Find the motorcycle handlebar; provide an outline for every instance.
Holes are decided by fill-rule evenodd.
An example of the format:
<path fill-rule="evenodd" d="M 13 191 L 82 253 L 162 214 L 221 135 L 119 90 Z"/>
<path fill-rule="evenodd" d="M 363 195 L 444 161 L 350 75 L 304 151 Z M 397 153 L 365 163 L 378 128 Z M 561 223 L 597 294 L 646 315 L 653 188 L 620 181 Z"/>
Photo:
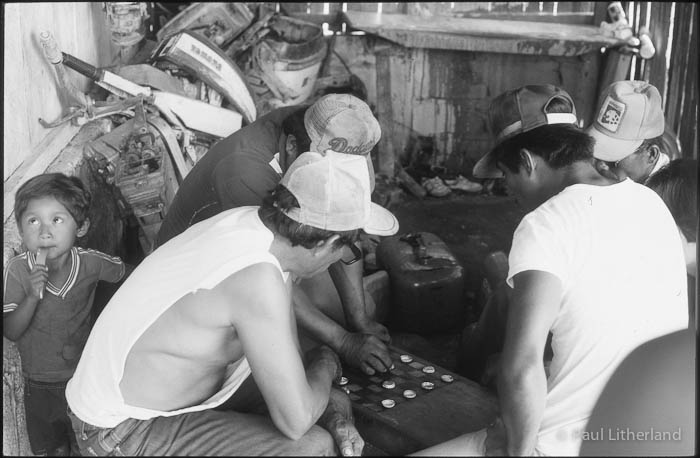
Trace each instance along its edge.
<path fill-rule="evenodd" d="M 63 60 L 63 64 L 72 69 L 83 75 L 96 81 L 100 80 L 102 71 L 91 65 L 69 54 L 62 52 Z"/>

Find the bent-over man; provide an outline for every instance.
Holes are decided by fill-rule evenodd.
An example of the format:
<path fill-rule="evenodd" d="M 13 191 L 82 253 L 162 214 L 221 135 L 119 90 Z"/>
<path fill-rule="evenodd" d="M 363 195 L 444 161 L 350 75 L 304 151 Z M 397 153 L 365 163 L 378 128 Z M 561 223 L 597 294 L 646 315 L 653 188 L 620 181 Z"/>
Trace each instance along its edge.
<path fill-rule="evenodd" d="M 331 263 L 353 257 L 349 248 L 362 230 L 370 234 L 391 235 L 399 227 L 392 213 L 370 202 L 369 172 L 364 157 L 328 152 L 324 155 L 310 152 L 300 156 L 262 207 L 248 206 L 225 211 L 197 224 L 154 251 L 139 266 L 109 302 L 94 326 L 74 375 L 66 389 L 69 413 L 82 454 L 169 455 L 333 455 L 335 442 L 344 455 L 360 455 L 363 443 L 352 423 L 348 397 L 336 390 L 331 395 L 331 383 L 342 371 L 336 354 L 324 345 L 312 350 L 305 363 L 301 356 L 291 301 L 292 282 L 326 269 Z M 268 410 L 266 415 L 236 405 L 253 405 L 257 387 Z M 313 425 L 319 420 L 331 433 Z M 242 390 L 245 381 L 253 390 Z M 233 409 L 220 409 L 224 402 Z"/>

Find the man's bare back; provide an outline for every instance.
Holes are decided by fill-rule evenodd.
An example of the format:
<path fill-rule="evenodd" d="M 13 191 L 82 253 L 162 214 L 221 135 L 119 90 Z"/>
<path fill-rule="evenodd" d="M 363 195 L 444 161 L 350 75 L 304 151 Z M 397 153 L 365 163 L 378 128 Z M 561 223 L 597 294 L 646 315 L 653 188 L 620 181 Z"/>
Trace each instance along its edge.
<path fill-rule="evenodd" d="M 227 374 L 227 367 L 243 358 L 243 349 L 236 330 L 231 321 L 230 310 L 238 306 L 232 297 L 223 294 L 219 286 L 211 290 L 202 290 L 185 295 L 159 317 L 140 337 L 129 352 L 120 386 L 125 401 L 131 405 L 157 410 L 170 411 L 202 403 L 216 393 L 221 387 Z M 230 278 L 236 284 L 236 279 Z"/>

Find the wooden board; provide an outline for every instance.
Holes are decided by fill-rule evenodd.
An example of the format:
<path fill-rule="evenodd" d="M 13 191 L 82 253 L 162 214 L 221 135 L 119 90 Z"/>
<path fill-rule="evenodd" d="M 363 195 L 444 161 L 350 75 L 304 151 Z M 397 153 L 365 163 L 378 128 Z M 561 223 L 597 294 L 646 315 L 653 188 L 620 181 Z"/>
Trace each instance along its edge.
<path fill-rule="evenodd" d="M 430 20 L 418 15 L 392 14 L 380 14 L 348 10 L 345 14 L 350 27 L 378 35 L 407 47 L 415 47 L 524 54 L 543 54 L 557 56 L 571 56 L 584 54 L 603 47 L 612 47 L 622 45 L 622 40 L 602 35 L 598 27 L 593 25 L 549 24 L 544 28 L 540 22 L 445 17 L 441 16 L 432 16 Z"/>
<path fill-rule="evenodd" d="M 389 374 L 369 376 L 359 371 L 345 370 L 344 374 L 348 378 L 347 391 L 352 402 L 356 427 L 366 442 L 386 453 L 398 456 L 408 454 L 453 438 L 465 433 L 480 430 L 494 420 L 497 414 L 497 401 L 495 396 L 476 383 L 396 347 L 389 347 L 395 367 Z M 380 402 L 384 399 L 392 399 L 395 403 L 394 408 L 384 408 Z M 408 399 L 403 396 L 403 390 L 412 389 L 416 394 L 415 398 Z M 383 388 L 382 381 L 392 379 L 396 386 L 391 389 Z M 425 381 L 434 383 L 433 390 L 426 390 L 420 385 Z M 401 362 L 400 355 L 409 355 L 413 360 L 407 363 Z M 453 382 L 443 382 L 441 375 L 452 375 Z M 435 373 L 423 372 L 424 366 L 433 366 Z"/>

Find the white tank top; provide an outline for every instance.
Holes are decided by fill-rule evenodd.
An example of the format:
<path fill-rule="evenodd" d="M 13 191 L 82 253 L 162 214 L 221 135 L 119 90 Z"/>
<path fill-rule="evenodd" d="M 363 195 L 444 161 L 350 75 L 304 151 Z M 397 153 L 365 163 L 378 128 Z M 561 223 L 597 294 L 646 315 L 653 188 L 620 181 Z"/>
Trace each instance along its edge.
<path fill-rule="evenodd" d="M 230 275 L 251 265 L 264 262 L 274 264 L 279 270 L 285 282 L 289 274 L 281 270 L 278 260 L 269 251 L 274 236 L 263 224 L 257 215 L 258 207 L 242 207 L 226 211 L 192 226 L 183 233 L 169 241 L 144 259 L 115 294 L 99 317 L 89 337 L 74 375 L 67 384 L 66 397 L 70 408 L 77 417 L 94 426 L 112 428 L 128 418 L 145 419 L 161 416 L 171 416 L 214 408 L 221 404 L 235 392 L 251 371 L 245 356 L 228 366 L 225 381 L 219 391 L 200 404 L 172 411 L 162 411 L 126 405 L 119 388 L 128 354 L 137 340 L 165 311 L 185 295 L 201 289 L 211 289 Z"/>

